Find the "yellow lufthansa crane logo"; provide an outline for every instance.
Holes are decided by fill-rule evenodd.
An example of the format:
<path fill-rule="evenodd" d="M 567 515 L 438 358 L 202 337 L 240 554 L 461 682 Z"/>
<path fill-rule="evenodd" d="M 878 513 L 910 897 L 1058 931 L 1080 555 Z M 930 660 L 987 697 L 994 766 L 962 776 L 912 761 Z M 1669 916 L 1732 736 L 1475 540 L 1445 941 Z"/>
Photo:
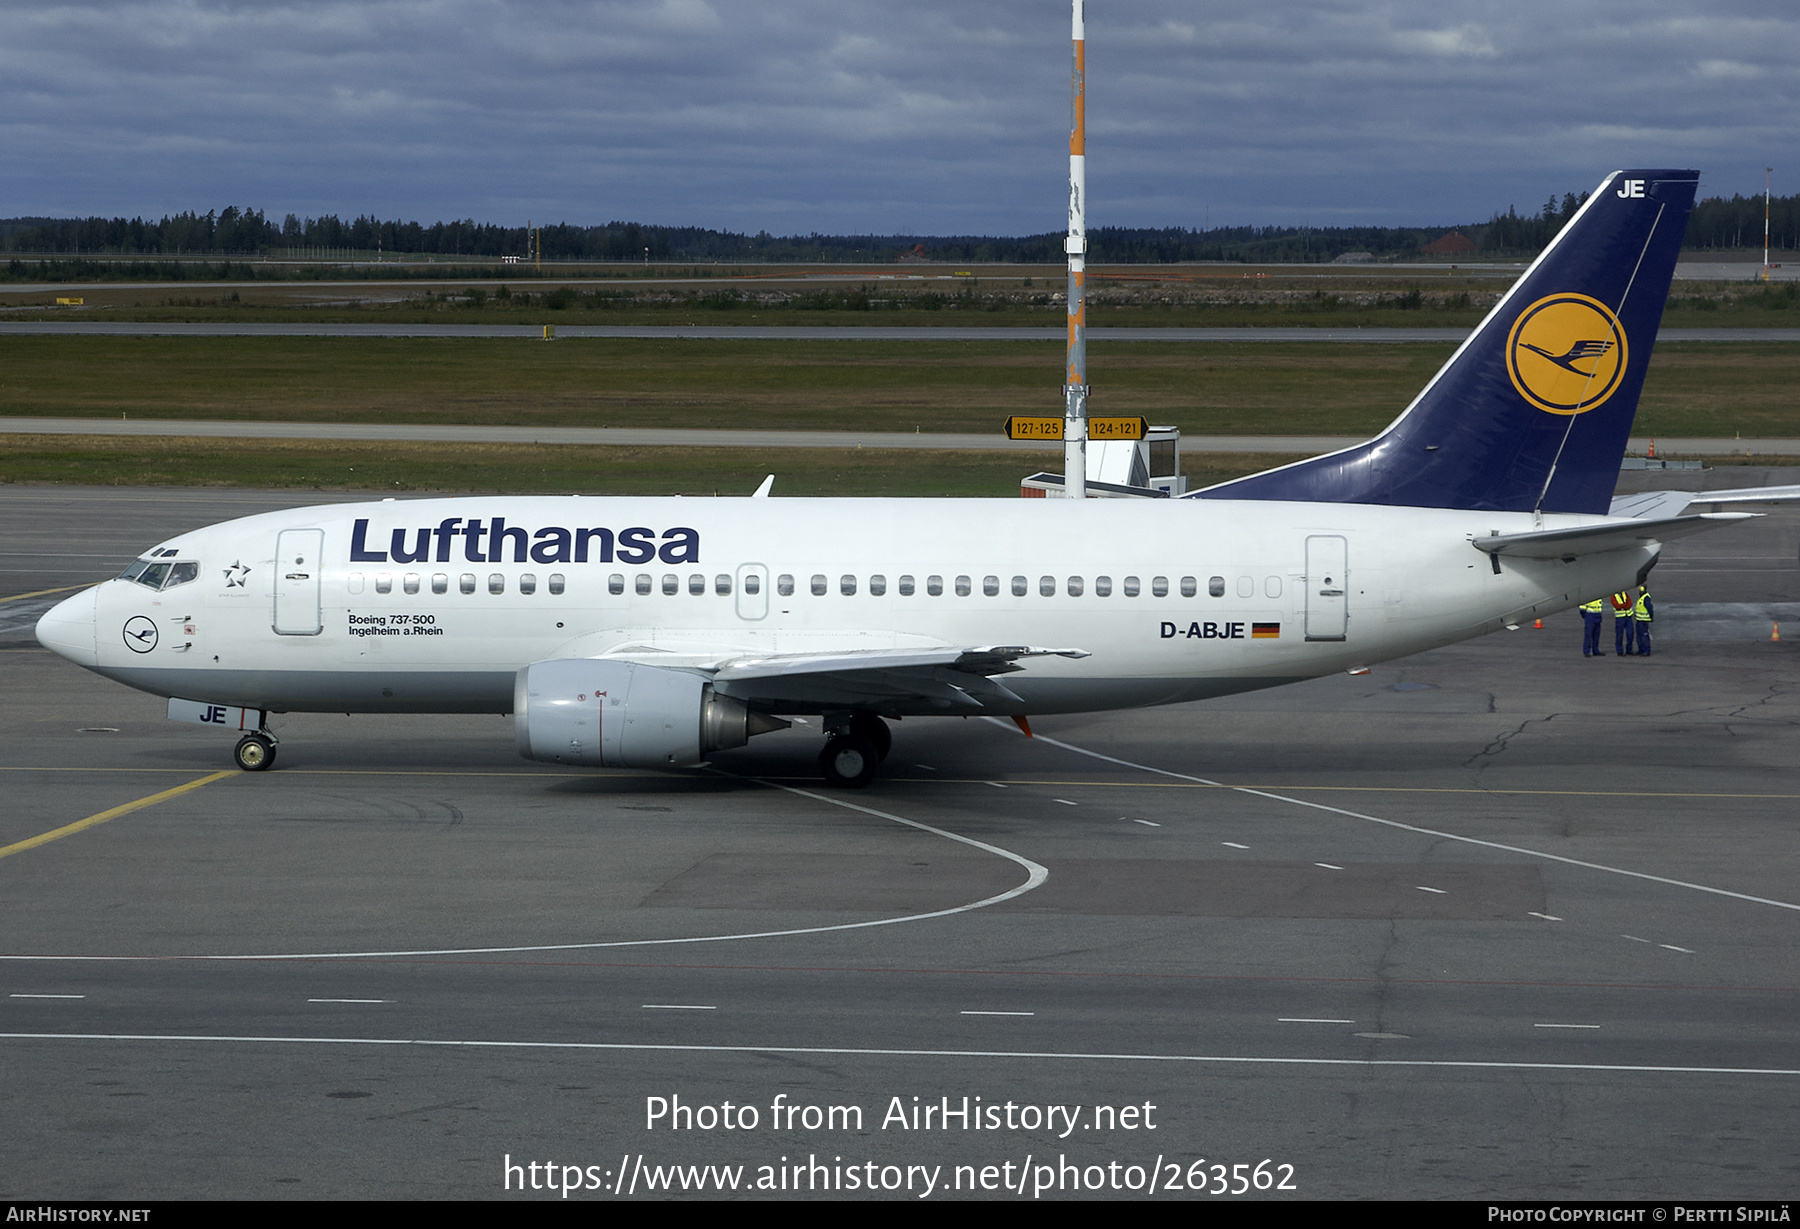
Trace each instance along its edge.
<path fill-rule="evenodd" d="M 1604 403 L 1620 385 L 1628 362 L 1627 338 L 1616 314 L 1596 299 L 1573 292 L 1547 296 L 1530 305 L 1517 319 L 1509 337 L 1506 354 L 1509 377 L 1518 393 L 1538 409 L 1561 415 L 1581 414 Z"/>

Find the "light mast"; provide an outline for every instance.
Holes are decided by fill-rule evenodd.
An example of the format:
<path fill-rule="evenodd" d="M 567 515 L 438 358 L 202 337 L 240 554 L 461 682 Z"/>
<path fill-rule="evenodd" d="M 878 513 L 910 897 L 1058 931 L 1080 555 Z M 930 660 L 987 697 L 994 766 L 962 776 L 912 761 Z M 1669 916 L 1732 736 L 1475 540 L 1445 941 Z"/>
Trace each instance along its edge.
<path fill-rule="evenodd" d="M 1065 448 L 1064 497 L 1085 499 L 1088 382 L 1086 373 L 1085 302 L 1085 105 L 1084 0 L 1072 0 L 1072 50 L 1070 158 L 1067 237 L 1065 243 L 1068 265 L 1067 313 L 1068 331 L 1065 382 Z"/>

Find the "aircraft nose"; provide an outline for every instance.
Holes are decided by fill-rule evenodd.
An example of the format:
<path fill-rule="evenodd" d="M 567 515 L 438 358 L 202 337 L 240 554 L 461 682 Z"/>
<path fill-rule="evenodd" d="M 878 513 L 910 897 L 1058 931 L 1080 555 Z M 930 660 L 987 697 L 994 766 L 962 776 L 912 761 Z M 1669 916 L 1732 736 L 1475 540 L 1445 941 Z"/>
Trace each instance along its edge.
<path fill-rule="evenodd" d="M 85 667 L 96 667 L 97 587 L 91 587 L 62 601 L 45 613 L 36 625 L 36 635 L 40 644 L 61 656 Z"/>

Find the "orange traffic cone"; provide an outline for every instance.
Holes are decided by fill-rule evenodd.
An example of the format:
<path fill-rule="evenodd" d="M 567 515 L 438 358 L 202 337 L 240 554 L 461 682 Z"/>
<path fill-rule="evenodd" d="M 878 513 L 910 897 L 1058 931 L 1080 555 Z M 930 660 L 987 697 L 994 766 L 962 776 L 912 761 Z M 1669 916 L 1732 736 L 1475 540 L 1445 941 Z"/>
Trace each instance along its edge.
<path fill-rule="evenodd" d="M 1653 436 L 1650 440 L 1647 455 L 1649 459 L 1654 459 L 1656 455 L 1655 446 L 1655 440 Z"/>
<path fill-rule="evenodd" d="M 1534 629 L 1542 629 L 1543 625 L 1542 618 L 1537 618 L 1534 623 Z"/>
<path fill-rule="evenodd" d="M 1779 632 L 1779 625 L 1777 620 L 1772 626 L 1772 633 L 1770 638 L 1772 642 L 1779 642 L 1781 638 Z"/>

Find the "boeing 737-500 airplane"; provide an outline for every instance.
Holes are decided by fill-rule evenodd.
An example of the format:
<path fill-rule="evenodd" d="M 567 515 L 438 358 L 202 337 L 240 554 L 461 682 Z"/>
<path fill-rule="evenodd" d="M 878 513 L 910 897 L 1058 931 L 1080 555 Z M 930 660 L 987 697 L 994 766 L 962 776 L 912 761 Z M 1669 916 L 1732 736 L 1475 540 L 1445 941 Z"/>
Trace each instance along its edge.
<path fill-rule="evenodd" d="M 243 769 L 267 769 L 276 753 L 266 714 L 279 711 L 512 713 L 521 754 L 535 760 L 613 767 L 684 767 L 805 713 L 821 719 L 823 774 L 837 786 L 865 785 L 889 746 L 888 718 L 942 715 L 1030 716 L 1195 701 L 1357 668 L 1497 630 L 1642 581 L 1665 541 L 1745 514 L 1682 515 L 1679 501 L 1650 501 L 1639 516 L 1610 516 L 1611 498 L 1698 180 L 1693 170 L 1628 170 L 1611 175 L 1397 420 L 1367 444 L 1167 500 L 1019 500 L 499 497 L 374 502 L 268 513 L 185 533 L 150 550 L 120 576 L 60 603 L 38 623 L 39 641 L 75 663 L 169 700 L 170 716 L 244 729 L 235 757 Z"/>

